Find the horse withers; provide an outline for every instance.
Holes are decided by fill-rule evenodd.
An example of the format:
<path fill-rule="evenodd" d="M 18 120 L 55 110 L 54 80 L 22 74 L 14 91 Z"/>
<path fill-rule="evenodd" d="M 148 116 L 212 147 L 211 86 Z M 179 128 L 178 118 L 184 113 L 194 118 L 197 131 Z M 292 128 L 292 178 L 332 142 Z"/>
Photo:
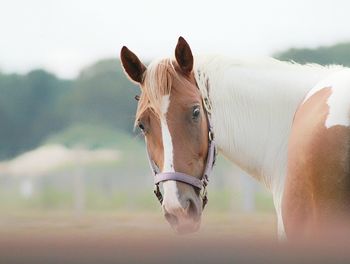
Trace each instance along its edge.
<path fill-rule="evenodd" d="M 175 51 L 175 59 L 154 60 L 147 68 L 126 46 L 121 49 L 121 62 L 128 77 L 140 86 L 141 94 L 139 98 L 135 124 L 139 127 L 144 134 L 151 167 L 154 174 L 156 187 L 155 193 L 161 202 L 165 218 L 175 230 L 182 233 L 199 229 L 202 209 L 206 202 L 206 187 L 208 178 L 215 159 L 216 147 L 225 156 L 267 187 L 272 193 L 277 215 L 279 237 L 305 237 L 318 235 L 343 220 L 347 220 L 350 194 L 350 148 L 349 144 L 350 104 L 350 69 L 338 66 L 324 67 L 317 65 L 302 65 L 280 61 L 270 58 L 248 59 L 234 59 L 223 56 L 194 56 L 187 42 L 180 36 Z M 164 196 L 160 191 L 158 185 L 163 182 Z"/>

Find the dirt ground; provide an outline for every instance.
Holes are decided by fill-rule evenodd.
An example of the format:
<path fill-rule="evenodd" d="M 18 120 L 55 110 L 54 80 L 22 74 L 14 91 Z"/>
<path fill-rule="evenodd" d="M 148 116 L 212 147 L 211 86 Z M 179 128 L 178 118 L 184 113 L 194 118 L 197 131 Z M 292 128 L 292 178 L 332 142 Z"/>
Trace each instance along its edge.
<path fill-rule="evenodd" d="M 74 233 L 84 235 L 96 235 L 98 236 L 109 235 L 117 237 L 129 236 L 152 235 L 177 237 L 166 222 L 161 213 L 145 212 L 119 212 L 115 213 L 109 212 L 91 212 L 80 215 L 64 212 L 49 212 L 39 213 L 32 212 L 28 213 L 11 213 L 3 214 L 0 219 L 0 235 L 15 234 L 19 233 L 29 235 Z M 275 236 L 275 216 L 272 214 L 244 214 L 230 215 L 226 213 L 213 213 L 207 214 L 204 212 L 200 231 L 191 236 L 199 237 L 204 236 L 232 237 L 241 238 L 250 238 L 256 236 Z"/>
<path fill-rule="evenodd" d="M 131 212 L 107 213 L 88 213 L 78 216 L 63 212 L 56 213 L 13 213 L 0 216 L 0 263 L 350 263 L 349 245 L 329 247 L 281 243 L 276 240 L 275 229 L 276 229 L 275 216 L 271 214 L 258 214 L 240 215 L 214 214 L 204 215 L 201 231 L 191 235 L 176 235 L 165 222 L 160 214 Z"/>

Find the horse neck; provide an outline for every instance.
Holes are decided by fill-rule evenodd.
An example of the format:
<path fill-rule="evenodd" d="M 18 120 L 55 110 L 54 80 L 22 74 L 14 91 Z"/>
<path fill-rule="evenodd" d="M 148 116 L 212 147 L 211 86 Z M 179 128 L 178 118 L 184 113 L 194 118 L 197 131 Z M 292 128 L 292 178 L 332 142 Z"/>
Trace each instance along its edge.
<path fill-rule="evenodd" d="M 305 66 L 277 61 L 269 58 L 258 61 L 235 61 L 217 56 L 203 58 L 199 57 L 195 66 L 195 76 L 202 94 L 208 95 L 212 105 L 212 121 L 214 129 L 216 142 L 219 149 L 225 156 L 273 191 L 281 193 L 284 186 L 284 178 L 286 173 L 287 153 L 288 140 L 295 111 L 307 93 L 321 78 L 329 73 L 330 69 L 319 66 Z"/>

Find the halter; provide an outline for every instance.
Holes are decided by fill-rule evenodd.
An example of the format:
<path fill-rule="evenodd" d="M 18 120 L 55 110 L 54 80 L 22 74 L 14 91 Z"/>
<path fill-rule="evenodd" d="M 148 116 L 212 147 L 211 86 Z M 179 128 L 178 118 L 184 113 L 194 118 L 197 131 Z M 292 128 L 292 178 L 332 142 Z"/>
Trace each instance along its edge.
<path fill-rule="evenodd" d="M 155 187 L 154 192 L 161 205 L 163 201 L 163 196 L 160 190 L 159 185 L 160 183 L 165 181 L 172 180 L 181 182 L 186 183 L 190 185 L 199 190 L 202 199 L 203 209 L 208 201 L 206 188 L 208 184 L 209 180 L 209 176 L 212 170 L 215 163 L 217 152 L 215 143 L 214 139 L 214 135 L 213 128 L 211 122 L 211 106 L 208 98 L 203 98 L 203 103 L 204 105 L 208 123 L 208 129 L 209 133 L 208 138 L 208 148 L 207 159 L 205 169 L 203 174 L 201 178 L 199 179 L 193 176 L 188 175 L 184 173 L 178 172 L 160 172 L 159 168 L 152 159 L 148 151 L 147 152 L 149 161 L 152 171 L 154 175 L 154 181 Z"/>

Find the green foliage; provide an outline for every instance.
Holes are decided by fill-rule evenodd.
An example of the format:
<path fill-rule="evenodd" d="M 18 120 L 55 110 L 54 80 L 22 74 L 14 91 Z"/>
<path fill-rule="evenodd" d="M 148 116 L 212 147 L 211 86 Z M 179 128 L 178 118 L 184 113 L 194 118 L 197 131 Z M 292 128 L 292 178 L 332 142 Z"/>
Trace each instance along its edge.
<path fill-rule="evenodd" d="M 74 83 L 73 88 L 61 101 L 61 108 L 65 116 L 69 118 L 71 123 L 86 123 L 95 125 L 99 125 L 117 128 L 123 131 L 131 132 L 132 130 L 136 108 L 136 102 L 133 97 L 139 92 L 139 88 L 135 87 L 125 76 L 121 69 L 119 61 L 115 60 L 106 60 L 97 63 L 83 70 L 80 75 Z"/>
<path fill-rule="evenodd" d="M 10 75 L 0 74 L 0 120 L 1 124 L 0 135 L 0 158 L 7 158 L 15 155 L 22 151 L 33 148 L 39 144 L 42 139 L 54 131 L 63 127 L 66 121 L 56 113 L 56 102 L 70 87 L 72 81 L 59 80 L 53 75 L 42 70 L 37 70 L 31 72 L 24 76 L 14 74 Z"/>
<path fill-rule="evenodd" d="M 114 137 L 125 139 L 120 133 L 110 133 L 110 131 L 123 131 L 130 134 L 133 126 L 136 103 L 133 98 L 139 91 L 125 76 L 118 60 L 104 60 L 84 69 L 76 80 L 66 80 L 58 79 L 53 75 L 42 70 L 36 70 L 24 75 L 11 74 L 11 75 L 0 74 L 0 120 L 1 124 L 0 135 L 0 159 L 10 158 L 23 152 L 36 147 L 49 137 L 50 140 L 61 131 L 65 131 L 65 138 L 62 142 L 68 145 L 73 145 L 75 140 L 84 145 L 94 148 L 102 146 L 113 145 Z M 100 137 L 106 137 L 99 143 Z M 85 127 L 77 125 L 85 123 Z"/>
<path fill-rule="evenodd" d="M 346 66 L 350 66 L 350 43 L 342 43 L 333 46 L 325 47 L 321 47 L 314 49 L 301 48 L 301 49 L 292 48 L 288 50 L 283 52 L 277 53 L 273 56 L 278 59 L 287 61 L 292 60 L 296 62 L 304 64 L 305 63 L 315 63 L 323 65 L 338 64 Z"/>

